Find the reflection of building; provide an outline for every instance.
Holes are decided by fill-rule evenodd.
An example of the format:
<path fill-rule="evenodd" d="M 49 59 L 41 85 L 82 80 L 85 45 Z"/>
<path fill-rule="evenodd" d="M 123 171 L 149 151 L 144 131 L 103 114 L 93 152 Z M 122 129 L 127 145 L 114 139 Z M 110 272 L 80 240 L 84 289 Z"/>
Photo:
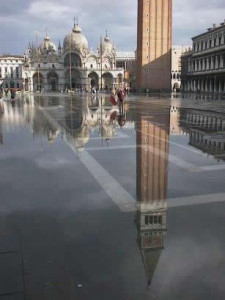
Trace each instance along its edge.
<path fill-rule="evenodd" d="M 25 90 L 36 91 L 60 91 L 66 89 L 73 89 L 80 88 L 90 90 L 91 87 L 109 89 L 123 85 L 124 77 L 124 68 L 118 68 L 116 62 L 116 50 L 113 43 L 110 40 L 107 34 L 99 46 L 97 53 L 90 50 L 88 46 L 88 41 L 82 33 L 81 28 L 75 23 L 72 32 L 66 35 L 62 47 L 59 42 L 58 49 L 48 36 L 44 37 L 44 42 L 40 45 L 34 45 L 30 44 L 27 51 L 24 75 L 25 73 Z"/>
<path fill-rule="evenodd" d="M 39 110 L 37 107 L 32 123 L 32 129 L 35 135 L 46 135 L 49 143 L 52 144 L 59 134 L 64 137 L 69 144 L 73 147 L 76 152 L 80 152 L 84 150 L 85 146 L 88 142 L 92 133 L 96 135 L 104 141 L 111 139 L 115 134 L 116 122 L 112 122 L 111 115 L 115 110 L 104 105 L 104 97 L 100 99 L 87 96 L 83 97 L 82 101 L 77 102 L 75 98 L 71 97 L 66 98 L 58 96 L 53 97 L 45 96 L 44 97 L 31 95 L 30 98 L 34 99 L 39 105 Z M 115 111 L 118 111 L 117 107 Z"/>
<path fill-rule="evenodd" d="M 0 114 L 0 144 L 4 144 L 4 140 L 3 125 L 3 114 Z"/>
<path fill-rule="evenodd" d="M 138 26 L 137 49 L 137 86 L 139 89 L 162 90 L 171 90 L 171 56 L 172 34 L 172 0 L 153 0 L 149 1 L 145 0 L 138 0 Z"/>
<path fill-rule="evenodd" d="M 222 25 L 216 26 L 215 24 L 205 32 L 199 35 L 192 38 L 193 42 L 193 50 L 186 53 L 182 56 L 182 90 L 189 92 L 225 92 L 225 73 L 224 69 L 225 65 L 225 23 L 220 24 Z"/>
<path fill-rule="evenodd" d="M 181 123 L 183 130 L 189 133 L 189 144 L 203 151 L 214 156 L 218 159 L 225 160 L 225 115 L 221 113 L 197 110 L 198 109 L 181 109 Z"/>
<path fill-rule="evenodd" d="M 180 107 L 172 106 L 171 105 L 170 114 L 170 135 L 183 135 L 183 133 L 182 129 L 180 125 Z"/>
<path fill-rule="evenodd" d="M 167 221 L 167 200 L 167 181 L 168 163 L 169 141 L 169 128 L 170 112 L 168 107 L 165 115 L 160 114 L 157 110 L 158 109 L 151 106 L 151 113 L 149 110 L 144 117 L 143 114 L 138 121 L 136 126 L 137 136 L 137 190 L 138 208 L 136 216 L 136 220 L 138 231 L 138 241 L 142 256 L 148 283 L 149 287 L 160 257 L 161 252 L 164 246 L 164 237 L 167 227 L 166 223 Z"/>
<path fill-rule="evenodd" d="M 1 85 L 5 88 L 16 88 L 21 89 L 23 85 L 22 72 L 22 67 L 24 62 L 24 58 L 23 56 L 15 55 L 2 55 L 4 56 L 0 56 L 0 87 Z"/>

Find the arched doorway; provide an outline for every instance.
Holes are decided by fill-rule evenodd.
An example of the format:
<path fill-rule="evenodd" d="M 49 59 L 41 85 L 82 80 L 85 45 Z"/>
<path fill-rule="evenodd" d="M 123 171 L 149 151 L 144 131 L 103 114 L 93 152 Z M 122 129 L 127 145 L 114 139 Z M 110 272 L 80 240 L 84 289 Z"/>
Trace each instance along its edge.
<path fill-rule="evenodd" d="M 95 88 L 97 91 L 99 88 L 99 78 L 97 74 L 98 73 L 92 72 L 88 75 L 89 80 L 89 84 L 91 89 Z"/>
<path fill-rule="evenodd" d="M 106 73 L 102 75 L 102 88 L 107 91 L 111 90 L 113 87 L 113 75 L 110 73 Z"/>
<path fill-rule="evenodd" d="M 80 67 L 82 66 L 81 59 L 82 58 L 78 57 L 80 56 L 74 53 L 69 53 L 65 56 L 64 61 L 64 66 L 67 67 Z"/>
<path fill-rule="evenodd" d="M 54 71 L 50 71 L 52 72 L 49 72 L 47 76 L 47 80 L 49 88 L 49 90 L 54 92 L 57 91 L 58 91 L 58 81 L 59 81 L 57 73 L 54 72 Z"/>
<path fill-rule="evenodd" d="M 40 73 L 35 73 L 33 76 L 33 89 L 34 91 L 38 91 L 41 92 L 43 88 L 43 75 Z"/>
<path fill-rule="evenodd" d="M 82 88 L 82 83 L 80 71 L 79 73 L 78 71 L 74 69 L 70 70 L 68 69 L 65 74 L 66 84 L 66 89 L 73 89 L 73 90 L 77 88 Z"/>
<path fill-rule="evenodd" d="M 178 82 L 175 82 L 173 86 L 173 90 L 174 92 L 178 92 L 180 90 L 180 86 Z"/>

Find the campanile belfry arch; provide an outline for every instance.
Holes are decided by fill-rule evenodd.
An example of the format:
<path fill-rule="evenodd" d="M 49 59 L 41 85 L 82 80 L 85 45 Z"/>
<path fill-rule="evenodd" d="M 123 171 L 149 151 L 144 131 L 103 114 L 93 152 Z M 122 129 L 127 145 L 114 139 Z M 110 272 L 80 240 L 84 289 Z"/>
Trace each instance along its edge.
<path fill-rule="evenodd" d="M 138 0 L 138 17 L 137 40 L 137 84 L 139 89 L 148 89 L 158 91 L 160 90 L 171 91 L 171 59 L 172 37 L 172 0 Z"/>

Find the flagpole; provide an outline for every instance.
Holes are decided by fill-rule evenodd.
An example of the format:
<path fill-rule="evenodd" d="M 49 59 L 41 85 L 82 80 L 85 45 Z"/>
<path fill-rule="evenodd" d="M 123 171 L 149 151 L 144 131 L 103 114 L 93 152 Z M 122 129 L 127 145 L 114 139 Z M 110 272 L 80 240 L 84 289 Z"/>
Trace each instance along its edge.
<path fill-rule="evenodd" d="M 70 57 L 69 55 L 70 61 L 70 91 L 72 91 L 72 70 L 71 67 L 72 69 L 71 61 L 71 57 L 72 53 L 71 55 L 72 47 L 72 34 L 71 32 L 70 39 Z"/>
<path fill-rule="evenodd" d="M 40 93 L 40 74 L 39 71 L 40 73 L 39 66 L 39 60 L 38 45 L 38 31 L 36 31 L 36 50 L 37 54 L 38 68 L 38 89 Z"/>
<path fill-rule="evenodd" d="M 101 83 L 100 82 L 101 89 L 101 93 L 102 91 L 102 75 L 103 71 L 102 68 L 103 70 L 102 65 L 102 35 L 100 38 L 100 49 L 101 61 L 100 65 L 101 71 L 100 69 L 101 73 L 100 71 L 101 77 L 100 81 Z"/>

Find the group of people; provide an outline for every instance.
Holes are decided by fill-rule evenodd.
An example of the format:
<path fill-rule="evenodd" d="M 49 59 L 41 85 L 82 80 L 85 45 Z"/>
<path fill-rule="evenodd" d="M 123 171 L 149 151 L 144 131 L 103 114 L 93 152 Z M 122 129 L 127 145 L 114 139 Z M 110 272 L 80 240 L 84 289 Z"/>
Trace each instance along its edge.
<path fill-rule="evenodd" d="M 124 102 L 127 95 L 126 89 L 122 88 L 117 90 L 112 90 L 112 91 L 110 99 L 112 105 L 117 106 L 118 106 L 119 110 L 119 115 L 117 116 L 117 113 L 114 113 L 112 117 L 113 117 L 112 120 L 116 118 L 117 117 L 119 126 L 122 127 L 124 126 L 126 122 L 126 118 L 124 106 Z M 117 95 L 117 99 L 116 101 L 116 97 Z"/>

